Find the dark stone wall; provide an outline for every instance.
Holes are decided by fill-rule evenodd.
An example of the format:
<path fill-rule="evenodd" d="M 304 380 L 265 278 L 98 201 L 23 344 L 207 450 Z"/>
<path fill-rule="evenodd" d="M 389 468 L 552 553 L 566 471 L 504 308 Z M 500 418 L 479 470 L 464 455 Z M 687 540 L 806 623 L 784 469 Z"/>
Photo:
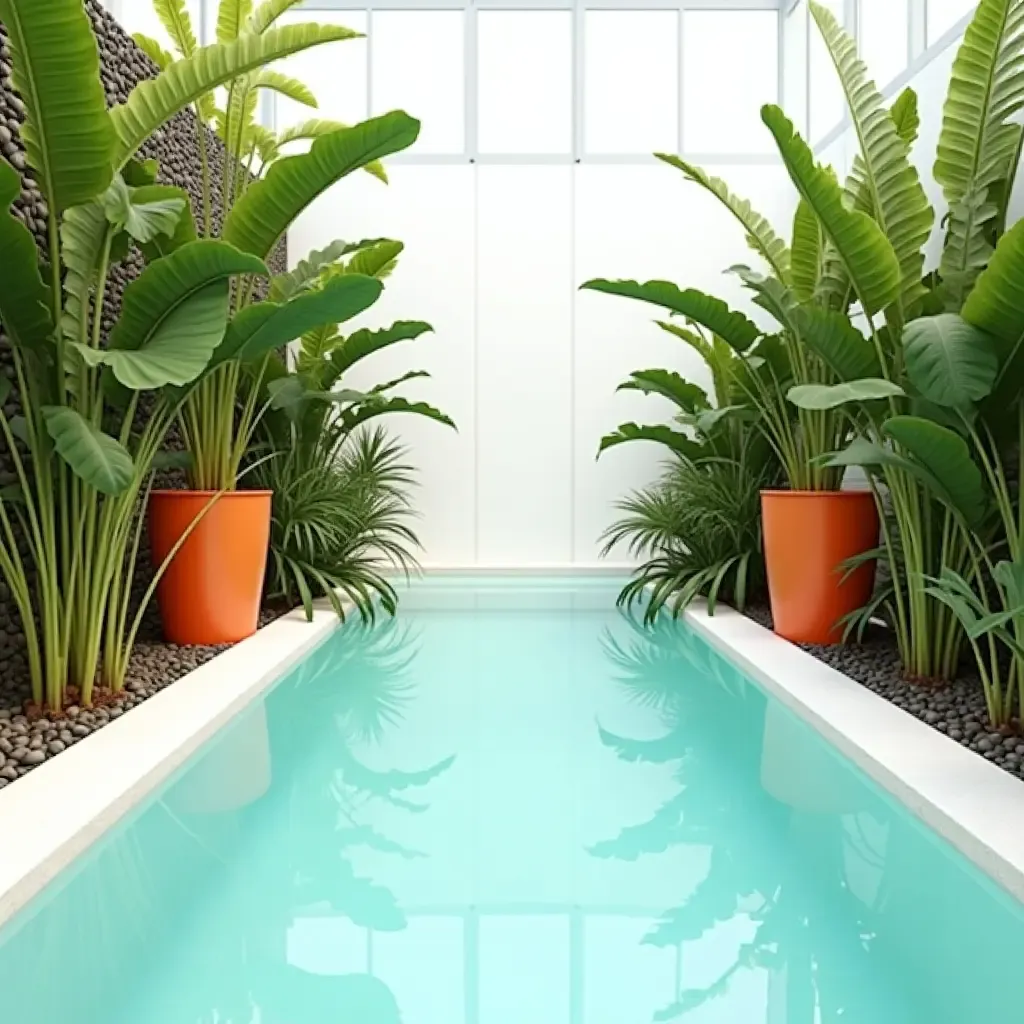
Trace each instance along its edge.
<path fill-rule="evenodd" d="M 0 152 L 23 175 L 23 190 L 12 211 L 32 230 L 42 251 L 46 250 L 46 206 L 26 162 L 19 132 L 25 109 L 12 87 L 11 54 L 0 24 Z M 116 22 L 95 0 L 84 0 L 98 41 L 108 105 L 124 101 L 137 83 L 156 74 L 157 69 Z M 201 212 L 201 165 L 199 155 L 197 121 L 190 110 L 179 114 L 140 149 L 141 158 L 156 158 L 160 163 L 159 181 L 185 188 L 191 196 L 197 223 Z M 23 689 L 26 673 L 21 627 L 6 584 L 0 578 L 0 703 Z M 132 253 L 123 265 L 113 269 L 104 308 L 104 331 L 110 330 L 118 316 L 124 287 L 144 269 L 140 254 Z M 219 181 L 225 158 L 224 148 L 214 134 L 208 131 L 212 180 Z M 0 324 L 0 372 L 13 377 L 10 352 Z M 0 439 L 0 487 L 16 480 Z M 284 243 L 269 264 L 274 272 L 286 269 L 286 255 Z M 218 189 L 213 189 L 214 220 L 218 230 L 222 219 Z M 147 566 L 140 566 L 140 574 L 149 571 Z"/>

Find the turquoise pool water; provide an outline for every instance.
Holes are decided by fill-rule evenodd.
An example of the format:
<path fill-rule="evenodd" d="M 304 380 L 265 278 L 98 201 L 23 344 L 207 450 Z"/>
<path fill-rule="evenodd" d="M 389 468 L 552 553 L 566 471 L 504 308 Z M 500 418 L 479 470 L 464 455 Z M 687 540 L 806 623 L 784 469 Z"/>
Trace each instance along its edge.
<path fill-rule="evenodd" d="M 420 583 L 398 621 L 370 630 L 344 627 L 0 935 L 0 1020 L 28 1024 L 632 1024 L 677 1020 L 692 1024 L 960 1024 L 1020 1018 L 1017 966 L 1024 946 L 1023 910 L 682 625 L 667 621 L 648 632 L 615 611 L 611 583 Z"/>

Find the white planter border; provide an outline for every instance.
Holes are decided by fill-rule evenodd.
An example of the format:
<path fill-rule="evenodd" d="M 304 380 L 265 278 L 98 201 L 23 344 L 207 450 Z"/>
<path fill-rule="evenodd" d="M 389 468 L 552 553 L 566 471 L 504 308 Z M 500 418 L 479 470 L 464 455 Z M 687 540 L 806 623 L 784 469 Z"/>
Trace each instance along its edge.
<path fill-rule="evenodd" d="M 151 794 L 208 741 L 334 631 L 339 621 L 325 600 L 317 603 L 313 623 L 308 623 L 300 609 L 274 621 L 249 638 L 210 660 L 73 746 L 0 791 L 0 929 L 112 827 Z"/>
<path fill-rule="evenodd" d="M 705 640 L 815 729 L 839 751 L 1020 902 L 1024 903 L 1024 783 L 859 683 L 739 613 L 720 605 L 711 617 L 703 606 L 691 607 L 685 618 Z"/>

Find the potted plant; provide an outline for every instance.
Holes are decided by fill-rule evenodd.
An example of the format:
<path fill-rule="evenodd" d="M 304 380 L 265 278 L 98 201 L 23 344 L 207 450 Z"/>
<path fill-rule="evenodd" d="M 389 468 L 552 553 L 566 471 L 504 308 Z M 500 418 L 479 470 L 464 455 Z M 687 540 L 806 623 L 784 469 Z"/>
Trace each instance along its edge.
<path fill-rule="evenodd" d="M 361 392 L 346 386 L 350 372 L 362 361 L 394 345 L 417 340 L 433 330 L 428 323 L 402 320 L 385 328 L 342 333 L 338 324 L 325 324 L 302 335 L 290 364 L 275 353 L 262 374 L 268 411 L 261 424 L 250 482 L 274 493 L 267 597 L 291 607 L 300 602 L 311 619 L 314 595 L 326 598 L 344 619 L 346 600 L 364 619 L 372 622 L 379 607 L 394 614 L 398 599 L 387 570 L 408 572 L 416 567 L 417 538 L 412 526 L 413 513 L 410 494 L 416 479 L 405 448 L 390 438 L 383 428 L 368 425 L 393 414 L 413 414 L 456 428 L 451 418 L 425 402 L 411 401 L 395 391 L 407 382 L 429 377 L 425 370 L 413 370 Z M 380 239 L 346 246 L 336 262 L 324 264 L 316 275 L 302 274 L 301 290 L 317 292 L 339 277 L 361 272 L 379 279 L 390 275 L 404 246 L 400 241 Z"/>
<path fill-rule="evenodd" d="M 48 250 L 43 260 L 30 231 L 8 211 L 22 187 L 13 166 L 0 160 L 0 317 L 12 351 L 14 379 L 3 383 L 4 400 L 17 399 L 19 413 L 0 412 L 0 429 L 13 461 L 17 483 L 0 493 L 0 566 L 21 618 L 34 703 L 58 710 L 70 699 L 90 705 L 97 685 L 115 693 L 123 686 L 128 659 L 151 587 L 137 609 L 131 595 L 142 526 L 137 511 L 151 484 L 164 438 L 179 409 L 181 392 L 204 374 L 229 322 L 231 292 L 267 274 L 263 258 L 229 242 L 196 236 L 184 190 L 154 184 L 156 166 L 133 159 L 140 146 L 170 118 L 207 93 L 272 61 L 347 32 L 305 25 L 271 29 L 257 38 L 206 48 L 133 91 L 126 102 L 107 111 L 95 37 L 82 0 L 0 0 L 0 14 L 11 51 L 13 84 L 23 101 L 25 159 L 46 201 Z M 142 251 L 147 267 L 126 290 L 114 329 L 105 335 L 104 308 L 113 269 L 134 245 Z"/>
<path fill-rule="evenodd" d="M 1009 205 L 1020 157 L 1019 103 L 1004 98 L 1018 95 L 1024 80 L 1024 43 L 1008 0 L 981 0 L 954 61 L 933 172 L 948 207 L 944 242 L 936 269 L 925 274 L 925 248 L 936 218 L 909 157 L 919 129 L 916 95 L 908 88 L 889 109 L 857 56 L 855 43 L 823 5 L 811 2 L 811 10 L 842 85 L 860 150 L 842 193 L 830 173 L 814 166 L 788 131 L 774 131 L 787 170 L 816 219 L 823 245 L 812 279 L 817 296 L 848 316 L 857 302 L 875 353 L 873 361 L 851 360 L 846 349 L 808 339 L 837 375 L 837 386 L 799 391 L 791 397 L 799 404 L 842 409 L 854 430 L 852 441 L 830 463 L 864 467 L 882 515 L 882 550 L 889 567 L 886 581 L 856 618 L 860 626 L 878 614 L 893 628 L 907 677 L 928 682 L 952 678 L 957 670 L 970 610 L 935 581 L 973 578 L 985 605 L 993 594 L 1012 608 L 1012 593 L 993 581 L 992 544 L 1002 545 L 1016 559 L 1013 504 L 1000 461 L 1018 458 L 1020 385 L 1017 281 L 1023 269 L 1019 228 L 1007 230 Z M 983 669 L 994 723 L 1004 722 L 1010 712 L 997 680 L 1003 675 L 992 639 L 984 643 Z M 868 374 L 888 380 L 894 391 L 884 402 L 866 402 L 849 386 Z M 896 263 L 899 281 L 880 304 L 870 304 L 882 269 Z M 885 237 L 871 239 L 853 213 L 869 216 Z M 965 634 L 977 653 L 980 634 Z"/>
<path fill-rule="evenodd" d="M 844 445 L 851 429 L 846 417 L 827 403 L 796 405 L 789 399 L 811 389 L 836 383 L 835 371 L 819 352 L 827 346 L 840 347 L 868 370 L 874 355 L 870 344 L 843 314 L 816 303 L 799 258 L 809 230 L 817 231 L 809 206 L 802 204 L 795 223 L 792 251 L 748 202 L 732 194 L 725 183 L 673 155 L 657 154 L 658 158 L 682 171 L 686 178 L 712 194 L 741 224 L 751 245 L 769 269 L 766 276 L 742 266 L 732 268 L 753 295 L 753 302 L 775 319 L 775 328 L 768 332 L 715 297 L 663 281 L 646 282 L 593 280 L 582 287 L 656 304 L 706 331 L 717 344 L 726 344 L 740 357 L 733 388 L 738 404 L 717 409 L 716 416 L 756 413 L 756 424 L 779 459 L 788 489 L 762 492 L 764 547 L 768 584 L 776 632 L 795 642 L 836 643 L 842 638 L 845 617 L 869 601 L 874 579 L 874 564 L 869 558 L 847 573 L 846 563 L 877 547 L 878 525 L 872 492 L 842 490 L 844 468 L 826 464 L 823 459 Z M 865 372 L 846 385 L 851 397 L 875 400 L 900 391 L 896 387 Z M 766 108 L 766 121 L 778 125 L 786 120 L 777 108 Z M 872 238 L 880 233 L 867 216 L 850 214 L 864 220 L 863 230 Z M 670 322 L 661 326 L 679 335 L 684 329 Z"/>
<path fill-rule="evenodd" d="M 272 496 L 270 490 L 243 490 L 238 487 L 241 466 L 267 404 L 261 400 L 261 379 L 271 352 L 315 328 L 346 321 L 373 303 L 381 292 L 380 281 L 362 273 L 339 276 L 315 291 L 302 287 L 304 274 L 314 275 L 339 259 L 340 249 L 332 248 L 301 264 L 297 273 L 275 277 L 265 299 L 250 276 L 231 293 L 232 321 L 204 377 L 184 396 L 178 422 L 189 456 L 189 490 L 156 490 L 150 500 L 150 537 L 155 562 L 172 559 L 159 585 L 158 597 L 166 638 L 179 644 L 230 644 L 252 634 L 257 627 L 270 539 Z M 216 183 L 225 216 L 220 237 L 247 253 L 269 260 L 297 216 L 317 197 L 342 178 L 360 168 L 386 180 L 378 159 L 413 144 L 420 123 L 398 111 L 349 128 L 329 122 L 317 122 L 282 138 L 285 143 L 312 137 L 310 152 L 282 156 L 282 140 L 254 121 L 260 90 L 277 91 L 315 107 L 315 98 L 300 81 L 253 67 L 227 81 L 227 109 L 218 110 L 211 90 L 193 97 L 202 146 L 206 146 L 206 123 L 213 121 L 226 149 L 222 180 Z M 245 19 L 234 0 L 224 0 L 217 26 L 220 45 L 247 45 L 276 33 L 275 22 L 294 2 L 267 2 Z M 200 54 L 186 12 L 155 5 L 177 51 L 178 60 L 144 37 L 139 42 L 168 75 Z M 203 162 L 202 233 L 212 235 L 214 186 L 208 159 Z M 351 39 L 358 33 L 338 28 L 331 39 Z"/>
<path fill-rule="evenodd" d="M 742 611 L 748 599 L 763 597 L 765 580 L 760 508 L 760 490 L 775 484 L 780 476 L 779 459 L 759 431 L 750 429 L 750 412 L 735 403 L 744 401 L 736 381 L 746 368 L 741 357 L 720 339 L 710 337 L 701 327 L 661 323 L 661 327 L 695 351 L 711 376 L 712 394 L 676 373 L 662 369 L 636 371 L 618 389 L 657 395 L 670 401 L 676 410 L 672 425 L 624 423 L 601 440 L 599 454 L 623 444 L 641 441 L 658 443 L 668 456 L 662 477 L 653 485 L 633 492 L 615 506 L 622 515 L 603 535 L 605 557 L 620 543 L 643 561 L 619 596 L 619 604 L 629 609 L 638 601 L 645 605 L 644 621 L 650 626 L 665 607 L 677 616 L 698 597 L 706 597 L 709 614 L 714 614 L 718 599 L 726 599 Z"/>

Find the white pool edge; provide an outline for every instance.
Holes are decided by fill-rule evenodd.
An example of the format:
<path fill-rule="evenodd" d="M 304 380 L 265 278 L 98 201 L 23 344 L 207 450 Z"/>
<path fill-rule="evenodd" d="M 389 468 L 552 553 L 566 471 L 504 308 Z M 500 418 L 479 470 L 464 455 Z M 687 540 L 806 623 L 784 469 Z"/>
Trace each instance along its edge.
<path fill-rule="evenodd" d="M 695 606 L 686 613 L 687 622 L 720 653 L 747 673 L 769 693 L 817 730 L 825 739 L 1011 895 L 1024 904 L 1024 784 L 994 764 L 742 614 L 720 605 L 711 617 L 703 606 Z"/>
<path fill-rule="evenodd" d="M 273 621 L 252 636 L 209 661 L 0 791 L 0 929 L 37 895 L 122 818 L 140 804 L 218 732 L 240 714 L 337 627 L 338 619 L 326 601 L 317 602 L 312 624 L 300 610 Z"/>

